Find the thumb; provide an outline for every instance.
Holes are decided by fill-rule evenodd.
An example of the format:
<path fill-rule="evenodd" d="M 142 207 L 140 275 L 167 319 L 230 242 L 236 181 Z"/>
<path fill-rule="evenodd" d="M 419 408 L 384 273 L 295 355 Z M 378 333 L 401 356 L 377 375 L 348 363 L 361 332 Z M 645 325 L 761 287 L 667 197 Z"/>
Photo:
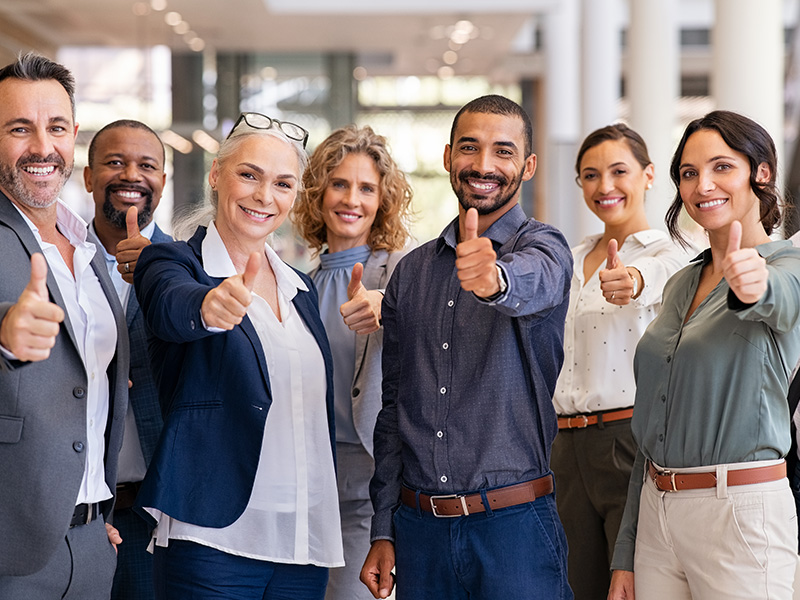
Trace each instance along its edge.
<path fill-rule="evenodd" d="M 606 269 L 612 269 L 617 266 L 618 258 L 617 252 L 618 248 L 617 240 L 612 238 L 608 243 L 607 252 L 608 252 L 607 259 Z"/>
<path fill-rule="evenodd" d="M 47 301 L 49 297 L 47 286 L 47 275 L 48 269 L 46 260 L 41 253 L 36 253 L 31 256 L 31 277 L 27 289 L 37 294 L 42 301 Z"/>
<path fill-rule="evenodd" d="M 261 267 L 261 253 L 255 252 L 249 256 L 243 275 L 242 282 L 249 291 L 252 291 L 258 271 Z"/>
<path fill-rule="evenodd" d="M 355 296 L 361 286 L 361 281 L 363 274 L 363 263 L 356 263 L 353 268 L 350 282 L 347 289 L 348 300 L 352 300 Z"/>
<path fill-rule="evenodd" d="M 730 226 L 729 231 L 729 239 L 726 254 L 730 254 L 740 249 L 741 245 L 742 229 L 741 223 L 738 221 L 733 221 Z"/>
<path fill-rule="evenodd" d="M 465 218 L 465 236 L 463 241 L 473 240 L 478 238 L 478 212 L 474 207 L 467 210 Z"/>
<path fill-rule="evenodd" d="M 140 230 L 138 224 L 138 210 L 135 206 L 131 206 L 128 210 L 126 214 L 126 218 L 127 238 L 130 239 L 136 237 L 140 235 Z"/>

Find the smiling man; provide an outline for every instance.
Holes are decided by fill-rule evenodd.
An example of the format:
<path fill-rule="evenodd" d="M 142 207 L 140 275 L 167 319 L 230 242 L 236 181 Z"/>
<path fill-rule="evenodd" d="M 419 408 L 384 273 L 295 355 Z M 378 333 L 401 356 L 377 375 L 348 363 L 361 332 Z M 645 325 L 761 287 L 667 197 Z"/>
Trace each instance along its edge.
<path fill-rule="evenodd" d="M 90 227 L 100 240 L 106 266 L 126 314 L 130 343 L 130 375 L 129 406 L 126 416 L 122 450 L 120 454 L 114 521 L 122 537 L 111 599 L 116 600 L 142 600 L 154 597 L 152 574 L 152 555 L 146 551 L 151 531 L 147 523 L 132 511 L 132 506 L 153 454 L 163 424 L 156 385 L 149 364 L 146 332 L 142 313 L 131 285 L 134 268 L 140 251 L 150 243 L 168 242 L 172 239 L 160 230 L 152 219 L 161 197 L 166 178 L 164 170 L 165 155 L 163 143 L 155 132 L 145 124 L 134 120 L 118 120 L 107 125 L 96 133 L 89 146 L 88 163 L 84 170 L 84 182 L 95 203 L 95 217 Z"/>
<path fill-rule="evenodd" d="M 114 501 L 117 465 L 127 401 L 128 339 L 121 307 L 96 246 L 83 221 L 57 198 L 72 171 L 75 136 L 74 80 L 68 69 L 41 56 L 28 54 L 0 70 L 0 256 L 0 433 L 0 598 L 7 600 L 49 599 L 104 600 L 109 596 L 117 558 L 113 544 L 120 540 L 114 529 L 105 524 Z"/>
<path fill-rule="evenodd" d="M 517 104 L 501 96 L 485 96 L 468 103 L 456 115 L 443 161 L 459 204 L 459 215 L 436 239 L 411 252 L 399 264 L 389 282 L 383 304 L 383 404 L 374 433 L 375 475 L 370 485 L 373 504 L 372 544 L 360 577 L 376 598 L 388 596 L 392 588 L 391 570 L 396 564 L 397 600 L 493 598 L 572 599 L 566 576 L 566 542 L 555 504 L 549 460 L 557 423 L 551 399 L 563 358 L 562 343 L 573 261 L 567 242 L 556 229 L 526 217 L 518 204 L 521 183 L 532 178 L 537 160 L 531 149 L 532 129 L 528 116 Z"/>

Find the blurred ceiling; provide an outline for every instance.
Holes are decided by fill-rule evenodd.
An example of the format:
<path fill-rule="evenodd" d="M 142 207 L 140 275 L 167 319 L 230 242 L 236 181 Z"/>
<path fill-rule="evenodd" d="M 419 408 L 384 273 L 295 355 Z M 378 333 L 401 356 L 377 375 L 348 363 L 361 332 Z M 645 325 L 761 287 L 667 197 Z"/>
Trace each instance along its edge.
<path fill-rule="evenodd" d="M 275 53 L 353 52 L 370 75 L 420 75 L 436 73 L 441 66 L 451 66 L 455 75 L 481 74 L 499 82 L 514 81 L 536 70 L 535 57 L 536 16 L 558 8 L 559 0 L 404 0 L 400 3 L 377 0 L 68 0 L 0 0 L 0 57 L 9 62 L 19 50 L 35 49 L 52 57 L 60 46 L 144 47 L 163 44 L 180 53 L 209 48 L 221 52 L 245 51 Z"/>

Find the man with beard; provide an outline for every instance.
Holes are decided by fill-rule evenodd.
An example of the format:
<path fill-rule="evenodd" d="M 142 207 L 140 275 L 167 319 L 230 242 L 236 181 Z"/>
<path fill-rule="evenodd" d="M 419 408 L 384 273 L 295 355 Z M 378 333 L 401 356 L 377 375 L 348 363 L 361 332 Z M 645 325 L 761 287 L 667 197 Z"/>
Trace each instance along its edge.
<path fill-rule="evenodd" d="M 389 596 L 393 583 L 392 568 L 396 566 L 397 600 L 491 598 L 572 599 L 566 576 L 566 542 L 556 509 L 548 457 L 558 426 L 551 399 L 563 358 L 562 342 L 573 261 L 566 241 L 555 228 L 526 218 L 518 203 L 521 183 L 532 178 L 537 162 L 531 150 L 532 129 L 528 116 L 517 104 L 501 96 L 485 96 L 470 102 L 456 114 L 443 160 L 459 203 L 459 215 L 438 238 L 409 253 L 398 265 L 388 285 L 382 307 L 384 333 L 383 368 L 383 404 L 374 433 L 376 470 L 370 486 L 373 504 L 372 545 L 360 576 L 376 598 Z"/>
<path fill-rule="evenodd" d="M 84 180 L 87 192 L 92 193 L 95 204 L 95 217 L 90 227 L 102 244 L 101 248 L 109 274 L 125 311 L 130 341 L 130 379 L 129 402 L 119 466 L 113 521 L 124 542 L 119 548 L 117 568 L 111 596 L 113 600 L 144 600 L 153 598 L 152 555 L 146 551 L 152 532 L 147 523 L 131 510 L 163 425 L 156 384 L 150 368 L 144 319 L 131 284 L 136 261 L 142 249 L 151 243 L 168 242 L 172 239 L 160 230 L 152 219 L 160 200 L 166 177 L 164 170 L 165 153 L 163 144 L 157 134 L 145 124 L 134 120 L 120 120 L 108 124 L 95 134 L 88 149 L 88 165 L 84 170 Z"/>
<path fill-rule="evenodd" d="M 101 600 L 109 597 L 116 561 L 115 544 L 120 541 L 115 529 L 105 524 L 111 512 L 127 400 L 128 376 L 128 342 L 123 311 L 86 223 L 57 198 L 71 173 L 76 132 L 73 77 L 65 67 L 35 54 L 28 54 L 0 70 L 0 322 L 0 536 L 0 598 L 7 600 L 52 599 Z"/>

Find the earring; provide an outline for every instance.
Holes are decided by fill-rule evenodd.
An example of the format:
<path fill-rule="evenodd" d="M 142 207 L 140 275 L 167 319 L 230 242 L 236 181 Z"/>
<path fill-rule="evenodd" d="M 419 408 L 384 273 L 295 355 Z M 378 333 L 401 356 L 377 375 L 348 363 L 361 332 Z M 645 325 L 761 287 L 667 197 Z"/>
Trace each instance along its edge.
<path fill-rule="evenodd" d="M 649 190 L 652 188 L 652 184 L 650 183 L 649 182 L 646 186 L 646 189 Z"/>

